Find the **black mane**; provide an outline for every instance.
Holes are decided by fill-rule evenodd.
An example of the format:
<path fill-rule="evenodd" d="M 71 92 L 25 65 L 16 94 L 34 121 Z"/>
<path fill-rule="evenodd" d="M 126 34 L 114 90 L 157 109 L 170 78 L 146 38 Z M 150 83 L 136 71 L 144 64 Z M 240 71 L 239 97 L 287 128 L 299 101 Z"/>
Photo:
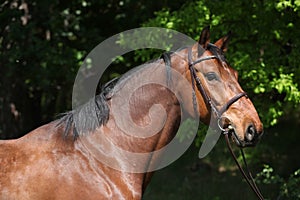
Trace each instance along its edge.
<path fill-rule="evenodd" d="M 62 117 L 58 121 L 57 127 L 63 124 L 65 125 L 63 134 L 64 138 L 68 137 L 72 129 L 74 139 L 78 138 L 80 134 L 93 131 L 99 126 L 104 124 L 108 121 L 109 115 L 109 108 L 107 104 L 107 100 L 111 99 L 112 94 L 111 93 L 117 82 L 120 78 L 115 78 L 104 85 L 101 89 L 100 93 L 83 105 L 78 108 L 62 114 Z"/>

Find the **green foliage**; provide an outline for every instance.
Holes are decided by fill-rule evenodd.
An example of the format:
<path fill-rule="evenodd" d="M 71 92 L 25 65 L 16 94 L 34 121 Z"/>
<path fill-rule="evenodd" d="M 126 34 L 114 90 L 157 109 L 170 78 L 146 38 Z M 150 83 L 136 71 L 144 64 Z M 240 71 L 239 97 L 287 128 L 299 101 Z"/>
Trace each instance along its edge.
<path fill-rule="evenodd" d="M 290 175 L 289 179 L 282 185 L 281 190 L 281 196 L 286 197 L 288 199 L 300 199 L 300 169 L 294 172 L 294 173 Z"/>
<path fill-rule="evenodd" d="M 258 183 L 269 184 L 273 184 L 282 183 L 283 181 L 283 179 L 278 175 L 274 175 L 274 171 L 273 168 L 268 165 L 264 165 L 264 167 L 261 172 L 257 174 Z"/>
<path fill-rule="evenodd" d="M 257 179 L 259 183 L 262 183 L 266 185 L 280 185 L 280 187 L 279 191 L 277 195 L 277 199 L 300 199 L 300 169 L 297 170 L 289 176 L 290 177 L 286 180 L 278 175 L 274 174 L 274 172 L 273 168 L 268 165 L 264 165 L 264 166 L 263 170 L 259 173 L 257 175 Z"/>

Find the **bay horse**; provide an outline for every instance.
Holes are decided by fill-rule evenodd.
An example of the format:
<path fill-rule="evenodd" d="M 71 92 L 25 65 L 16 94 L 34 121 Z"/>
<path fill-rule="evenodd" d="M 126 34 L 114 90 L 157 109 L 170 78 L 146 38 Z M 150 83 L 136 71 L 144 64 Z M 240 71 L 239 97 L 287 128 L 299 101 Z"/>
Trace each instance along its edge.
<path fill-rule="evenodd" d="M 151 178 L 152 170 L 147 170 L 152 163 L 159 162 L 160 156 L 154 156 L 150 154 L 137 162 L 128 158 L 116 149 L 120 148 L 127 152 L 132 152 L 138 154 L 151 152 L 161 149 L 174 138 L 178 129 L 182 116 L 180 105 L 181 98 L 187 103 L 187 113 L 192 116 L 196 116 L 204 123 L 209 124 L 211 120 L 215 120 L 220 128 L 233 127 L 232 141 L 241 147 L 252 146 L 256 144 L 263 132 L 263 127 L 253 104 L 239 84 L 237 71 L 230 67 L 224 56 L 229 39 L 227 35 L 218 40 L 214 44 L 210 43 L 210 32 L 208 27 L 202 30 L 198 43 L 169 54 L 164 54 L 164 57 L 144 65 L 138 70 L 133 71 L 118 80 L 112 81 L 105 85 L 101 93 L 93 100 L 94 104 L 85 104 L 77 110 L 70 111 L 59 119 L 37 128 L 19 139 L 0 141 L 0 199 L 13 200 L 68 199 L 72 200 L 79 199 L 141 199 L 144 191 Z M 113 114 L 123 109 L 122 105 L 117 104 L 113 109 L 114 99 L 123 97 L 126 87 L 136 84 L 136 76 L 143 78 L 152 76 L 165 82 L 169 85 L 173 85 L 172 91 L 161 84 L 146 84 L 132 92 L 129 101 L 129 114 L 133 122 L 144 128 L 153 120 L 162 127 L 149 137 L 135 137 L 135 135 L 126 133 L 117 123 L 117 117 Z M 168 70 L 174 71 L 182 76 L 189 84 L 188 89 L 182 87 L 181 79 L 177 79 L 168 74 Z M 123 163 L 129 163 L 134 167 L 142 167 L 145 171 L 135 171 L 121 170 L 128 165 Z M 110 161 L 113 165 L 103 163 L 98 155 Z M 160 108 L 166 111 L 161 115 L 155 115 Z M 96 119 L 88 114 L 96 112 Z M 76 126 L 76 116 L 80 118 Z M 126 116 L 126 112 L 121 118 Z"/>

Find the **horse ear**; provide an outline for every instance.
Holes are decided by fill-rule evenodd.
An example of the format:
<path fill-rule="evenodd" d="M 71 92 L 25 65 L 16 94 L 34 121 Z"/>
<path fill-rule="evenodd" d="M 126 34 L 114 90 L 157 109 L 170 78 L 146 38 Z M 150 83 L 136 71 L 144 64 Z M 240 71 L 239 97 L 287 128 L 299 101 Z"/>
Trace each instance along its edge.
<path fill-rule="evenodd" d="M 201 33 L 198 43 L 199 43 L 205 50 L 207 46 L 210 41 L 210 26 L 208 26 L 204 28 Z"/>
<path fill-rule="evenodd" d="M 229 41 L 231 37 L 231 31 L 229 31 L 227 35 L 223 37 L 216 42 L 215 41 L 215 46 L 216 46 L 222 50 L 224 52 L 226 52 L 228 48 Z"/>

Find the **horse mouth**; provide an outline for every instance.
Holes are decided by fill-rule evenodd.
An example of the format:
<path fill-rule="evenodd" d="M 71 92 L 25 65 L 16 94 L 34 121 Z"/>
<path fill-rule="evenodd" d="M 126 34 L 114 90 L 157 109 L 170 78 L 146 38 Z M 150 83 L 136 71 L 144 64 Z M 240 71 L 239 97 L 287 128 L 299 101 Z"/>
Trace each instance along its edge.
<path fill-rule="evenodd" d="M 242 148 L 249 147 L 255 147 L 260 138 L 262 134 L 257 134 L 257 133 L 253 125 L 248 126 L 248 128 L 246 129 L 244 138 L 240 137 L 237 133 L 236 128 L 232 123 L 231 124 L 229 119 L 229 123 L 220 123 L 220 121 L 218 121 L 219 130 L 220 128 L 223 132 L 224 133 L 226 132 L 231 139 L 233 143 L 235 143 L 237 147 Z"/>
<path fill-rule="evenodd" d="M 246 139 L 242 139 L 237 135 L 235 130 L 234 129 L 230 131 L 229 134 L 229 135 L 234 143 L 239 147 L 242 148 L 248 147 L 252 147 L 256 146 L 256 145 L 258 141 L 258 139 L 256 139 L 252 141 L 247 141 Z"/>

